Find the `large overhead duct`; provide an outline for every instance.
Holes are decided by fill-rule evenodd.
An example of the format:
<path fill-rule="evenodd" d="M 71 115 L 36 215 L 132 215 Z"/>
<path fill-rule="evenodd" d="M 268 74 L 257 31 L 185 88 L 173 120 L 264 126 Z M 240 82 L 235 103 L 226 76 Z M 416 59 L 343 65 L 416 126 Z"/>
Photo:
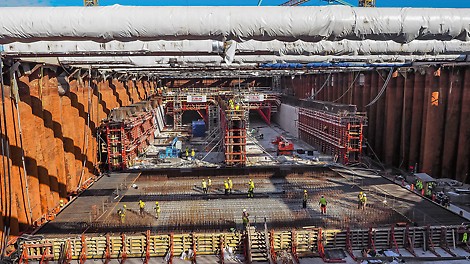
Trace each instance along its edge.
<path fill-rule="evenodd" d="M 469 58 L 464 55 L 392 55 L 340 56 L 328 55 L 324 56 L 318 55 L 311 56 L 297 55 L 285 55 L 281 56 L 269 55 L 254 55 L 236 56 L 232 64 L 226 65 L 224 59 L 216 55 L 211 56 L 160 56 L 156 57 L 148 56 L 139 56 L 123 57 L 119 56 L 107 57 L 61 57 L 57 58 L 57 64 L 73 66 L 82 65 L 93 65 L 94 68 L 126 68 L 153 67 L 157 68 L 162 67 L 176 68 L 181 67 L 190 67 L 221 66 L 237 68 L 241 66 L 253 66 L 266 63 L 300 63 L 323 62 L 353 62 L 376 63 L 399 63 L 420 61 L 425 62 L 468 62 Z M 46 62 L 50 63 L 52 58 L 23 58 L 24 61 Z"/>
<path fill-rule="evenodd" d="M 142 7 L 113 5 L 104 7 L 24 7 L 0 8 L 0 40 L 3 44 L 18 41 L 29 42 L 41 40 L 91 40 L 103 42 L 113 40 L 127 41 L 140 40 L 226 39 L 239 41 L 254 40 L 311 41 L 348 39 L 353 40 L 388 40 L 405 43 L 415 40 L 455 40 L 470 41 L 470 9 L 378 8 L 354 8 L 343 6 L 305 7 Z"/>
<path fill-rule="evenodd" d="M 392 41 L 376 41 L 372 40 L 354 41 L 349 40 L 309 42 L 299 40 L 294 42 L 285 42 L 276 40 L 266 41 L 249 40 L 244 42 L 235 43 L 235 54 L 246 54 L 301 55 L 381 55 L 385 54 L 392 55 L 410 55 L 465 54 L 470 53 L 470 42 L 464 42 L 457 40 L 446 41 L 432 40 L 416 40 L 403 44 Z M 105 43 L 90 41 L 41 41 L 29 43 L 16 42 L 3 45 L 3 54 L 10 56 L 104 56 L 118 55 L 138 56 L 147 55 L 151 56 L 160 55 L 194 55 L 225 54 L 224 42 L 212 40 L 193 40 L 171 41 L 158 40 L 160 41 L 138 41 L 126 42 L 112 41 Z"/>

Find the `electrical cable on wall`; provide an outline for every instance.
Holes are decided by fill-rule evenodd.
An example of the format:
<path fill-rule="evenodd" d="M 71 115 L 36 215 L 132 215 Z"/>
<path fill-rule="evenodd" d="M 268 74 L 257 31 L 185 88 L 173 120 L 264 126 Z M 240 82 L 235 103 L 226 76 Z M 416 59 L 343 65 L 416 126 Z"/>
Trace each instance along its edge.
<path fill-rule="evenodd" d="M 387 87 L 393 73 L 394 69 L 395 68 L 390 68 L 390 70 L 386 80 L 385 81 L 383 86 L 375 98 L 368 104 L 364 107 L 369 107 L 377 102 L 378 100 L 385 91 Z"/>
<path fill-rule="evenodd" d="M 347 94 L 349 90 L 353 87 L 354 84 L 361 72 L 358 72 L 358 73 L 351 84 L 350 85 L 348 89 L 338 98 L 336 100 L 332 101 L 333 103 L 338 101 L 339 100 L 345 95 Z"/>
<path fill-rule="evenodd" d="M 332 73 L 330 72 L 327 78 L 323 84 L 318 91 L 313 94 L 313 95 L 308 98 L 310 99 L 315 99 L 316 97 L 322 90 L 327 84 L 330 78 Z"/>

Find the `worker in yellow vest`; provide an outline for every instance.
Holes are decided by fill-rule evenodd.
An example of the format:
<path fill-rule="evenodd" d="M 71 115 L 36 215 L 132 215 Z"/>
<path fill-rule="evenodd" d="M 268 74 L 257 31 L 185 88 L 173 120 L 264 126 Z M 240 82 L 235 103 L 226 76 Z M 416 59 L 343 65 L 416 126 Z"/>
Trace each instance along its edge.
<path fill-rule="evenodd" d="M 196 150 L 192 149 L 191 154 L 191 159 L 194 160 L 195 160 L 195 151 Z"/>
<path fill-rule="evenodd" d="M 464 234 L 463 232 L 462 243 L 465 243 L 463 244 L 467 245 L 468 239 L 468 235 L 466 231 Z"/>
<path fill-rule="evenodd" d="M 139 200 L 139 212 L 142 217 L 144 214 L 145 204 L 146 203 L 141 200 Z"/>
<path fill-rule="evenodd" d="M 228 195 L 229 191 L 229 185 L 227 181 L 225 179 L 224 183 L 225 195 Z"/>
<path fill-rule="evenodd" d="M 228 177 L 227 180 L 229 187 L 229 193 L 232 194 L 233 184 L 232 180 Z"/>
<path fill-rule="evenodd" d="M 363 192 L 361 192 L 363 191 L 359 192 L 358 197 L 358 209 L 362 209 L 362 208 Z"/>
<path fill-rule="evenodd" d="M 208 191 L 210 191 L 212 184 L 211 178 L 209 176 L 208 178 L 207 187 Z"/>
<path fill-rule="evenodd" d="M 253 180 L 251 178 L 248 183 L 248 198 L 253 198 L 254 196 L 254 191 L 255 185 Z"/>
<path fill-rule="evenodd" d="M 207 184 L 204 178 L 202 181 L 202 189 L 204 194 L 207 194 Z"/>
<path fill-rule="evenodd" d="M 365 210 L 367 203 L 367 198 L 366 194 L 363 194 L 361 201 L 361 209 L 364 210 Z"/>
<path fill-rule="evenodd" d="M 159 204 L 159 203 L 157 200 L 155 203 L 155 208 L 154 208 L 157 220 L 159 218 L 161 211 Z"/>

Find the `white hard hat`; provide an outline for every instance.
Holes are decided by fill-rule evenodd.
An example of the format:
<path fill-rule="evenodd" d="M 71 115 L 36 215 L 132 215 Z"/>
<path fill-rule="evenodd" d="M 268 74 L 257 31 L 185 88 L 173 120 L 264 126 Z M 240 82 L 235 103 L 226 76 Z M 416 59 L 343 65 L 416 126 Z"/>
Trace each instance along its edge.
<path fill-rule="evenodd" d="M 364 197 L 366 197 L 366 194 L 363 194 Z"/>
<path fill-rule="evenodd" d="M 243 209 L 243 212 L 246 212 L 246 209 Z"/>

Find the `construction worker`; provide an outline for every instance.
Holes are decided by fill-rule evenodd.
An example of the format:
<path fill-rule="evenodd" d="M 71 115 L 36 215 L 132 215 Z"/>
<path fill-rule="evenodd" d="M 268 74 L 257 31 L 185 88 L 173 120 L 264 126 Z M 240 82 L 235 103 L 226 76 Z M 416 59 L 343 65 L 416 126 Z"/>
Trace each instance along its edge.
<path fill-rule="evenodd" d="M 249 215 L 246 210 L 247 209 L 243 209 L 242 217 L 243 225 L 244 230 L 246 230 L 249 225 Z"/>
<path fill-rule="evenodd" d="M 157 202 L 156 200 L 154 209 L 155 211 L 156 217 L 158 220 L 161 210 L 159 204 L 158 200 Z"/>
<path fill-rule="evenodd" d="M 229 187 L 229 193 L 232 194 L 233 184 L 232 180 L 228 177 L 227 180 Z"/>
<path fill-rule="evenodd" d="M 359 191 L 358 198 L 358 209 L 362 209 L 362 203 L 363 195 L 364 195 L 362 191 L 360 193 Z"/>
<path fill-rule="evenodd" d="M 204 178 L 202 181 L 202 189 L 204 194 L 207 194 L 207 184 Z"/>
<path fill-rule="evenodd" d="M 195 152 L 194 147 L 191 152 L 191 159 L 194 160 L 195 160 Z"/>
<path fill-rule="evenodd" d="M 319 202 L 320 207 L 321 211 L 322 214 L 326 214 L 326 210 L 327 202 L 326 198 L 322 195 Z"/>
<path fill-rule="evenodd" d="M 139 200 L 139 212 L 142 217 L 144 214 L 145 204 L 146 203 L 141 200 Z"/>
<path fill-rule="evenodd" d="M 238 102 L 235 106 L 235 110 L 238 110 L 236 111 L 240 110 L 240 105 Z"/>
<path fill-rule="evenodd" d="M 124 204 L 122 209 L 125 214 L 127 212 L 127 208 L 126 204 Z"/>
<path fill-rule="evenodd" d="M 208 177 L 207 188 L 209 192 L 211 187 L 212 186 L 212 182 L 210 178 L 211 177 Z"/>
<path fill-rule="evenodd" d="M 124 210 L 120 208 L 121 209 L 118 209 L 117 213 L 120 218 L 121 224 L 124 224 L 125 222 L 125 215 L 126 215 Z"/>
<path fill-rule="evenodd" d="M 463 235 L 462 239 L 462 243 L 464 243 L 466 245 L 468 241 L 468 236 L 467 232 L 464 232 Z"/>
<path fill-rule="evenodd" d="M 364 210 L 365 210 L 367 203 L 367 197 L 365 193 L 364 193 L 361 200 L 361 209 Z"/>
<path fill-rule="evenodd" d="M 189 148 L 190 147 L 186 146 L 185 153 L 186 159 L 190 158 L 189 157 Z"/>
<path fill-rule="evenodd" d="M 308 196 L 307 190 L 304 190 L 303 201 L 302 205 L 303 209 L 306 209 L 307 206 Z"/>
<path fill-rule="evenodd" d="M 61 198 L 59 202 L 59 206 L 60 208 L 64 207 L 64 202 Z"/>
<path fill-rule="evenodd" d="M 234 107 L 234 103 L 233 99 L 230 99 L 229 101 L 229 105 L 230 109 L 232 109 L 233 111 Z"/>
<path fill-rule="evenodd" d="M 225 179 L 224 182 L 225 195 L 228 195 L 229 191 L 229 185 L 227 181 Z"/>
<path fill-rule="evenodd" d="M 253 181 L 251 178 L 248 183 L 249 187 L 248 188 L 248 196 L 249 198 L 253 198 L 254 196 L 254 190 L 255 186 Z"/>

